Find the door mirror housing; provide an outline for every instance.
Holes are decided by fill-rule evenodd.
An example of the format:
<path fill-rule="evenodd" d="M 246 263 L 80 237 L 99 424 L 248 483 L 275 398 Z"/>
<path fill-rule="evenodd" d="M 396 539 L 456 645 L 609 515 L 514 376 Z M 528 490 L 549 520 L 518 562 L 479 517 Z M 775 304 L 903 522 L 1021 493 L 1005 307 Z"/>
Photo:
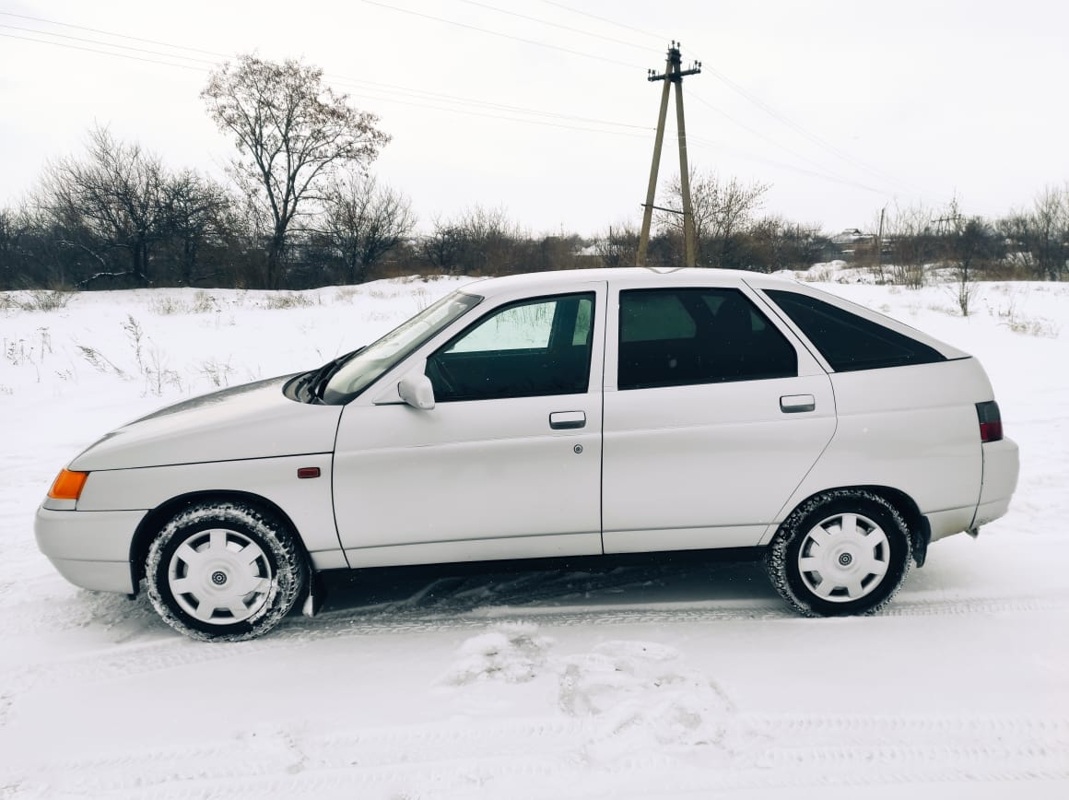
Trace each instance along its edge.
<path fill-rule="evenodd" d="M 429 378 L 420 370 L 411 371 L 403 377 L 398 384 L 398 393 L 403 402 L 411 407 L 423 410 L 432 410 L 435 406 L 435 400 L 433 387 Z"/>

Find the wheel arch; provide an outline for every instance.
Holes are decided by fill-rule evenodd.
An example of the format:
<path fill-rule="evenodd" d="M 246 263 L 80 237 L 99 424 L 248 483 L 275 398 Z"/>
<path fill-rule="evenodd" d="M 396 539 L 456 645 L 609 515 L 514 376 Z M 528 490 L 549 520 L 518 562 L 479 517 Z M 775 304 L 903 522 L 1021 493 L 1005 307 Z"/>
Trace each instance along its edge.
<path fill-rule="evenodd" d="M 931 528 L 928 520 L 920 510 L 915 500 L 905 492 L 888 486 L 873 484 L 860 484 L 831 487 L 815 492 L 804 498 L 783 516 L 784 522 L 799 508 L 804 506 L 816 497 L 829 492 L 844 491 L 864 491 L 881 497 L 893 506 L 903 517 L 910 535 L 912 556 L 917 567 L 921 567 L 925 564 L 927 548 L 931 537 Z"/>
<path fill-rule="evenodd" d="M 135 595 L 139 590 L 140 584 L 145 575 L 145 561 L 152 541 L 166 523 L 184 509 L 201 503 L 218 502 L 239 502 L 253 507 L 276 518 L 287 527 L 311 572 L 311 562 L 303 540 L 291 518 L 279 505 L 258 494 L 234 490 L 206 490 L 191 492 L 171 498 L 148 512 L 139 524 L 131 542 L 130 555 L 131 576 Z"/>

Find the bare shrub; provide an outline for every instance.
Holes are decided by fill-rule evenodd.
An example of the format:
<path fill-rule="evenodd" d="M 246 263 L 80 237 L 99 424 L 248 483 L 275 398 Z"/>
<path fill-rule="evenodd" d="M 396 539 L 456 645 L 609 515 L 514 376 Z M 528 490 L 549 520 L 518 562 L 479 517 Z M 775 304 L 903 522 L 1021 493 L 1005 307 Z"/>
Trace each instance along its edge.
<path fill-rule="evenodd" d="M 202 364 L 199 370 L 200 374 L 206 378 L 214 387 L 222 388 L 230 385 L 230 378 L 234 374 L 234 370 L 228 362 L 221 362 L 215 359 L 210 359 Z"/>
<path fill-rule="evenodd" d="M 73 295 L 70 291 L 58 290 L 34 289 L 22 292 L 14 292 L 0 293 L 0 310 L 14 310 L 34 312 L 36 311 L 45 312 L 60 310 L 68 305 Z"/>
<path fill-rule="evenodd" d="M 98 350 L 89 346 L 79 345 L 75 345 L 83 359 L 84 359 L 97 371 L 103 373 L 112 373 L 121 376 L 125 375 L 124 371 L 105 356 Z"/>
<path fill-rule="evenodd" d="M 145 374 L 145 366 L 143 356 L 143 343 L 144 333 L 139 323 L 132 315 L 128 315 L 127 320 L 122 325 L 133 349 L 139 373 Z"/>
<path fill-rule="evenodd" d="M 157 397 L 162 396 L 165 390 L 170 387 L 181 390 L 182 386 L 179 374 L 169 367 L 169 363 L 157 346 L 151 345 L 148 349 L 148 357 L 143 367 L 143 372 L 147 391 Z"/>
<path fill-rule="evenodd" d="M 221 311 L 222 309 L 220 302 L 217 298 L 205 291 L 200 290 L 195 293 L 191 309 L 192 313 L 209 313 Z"/>
<path fill-rule="evenodd" d="M 315 304 L 313 300 L 306 295 L 293 292 L 283 292 L 281 293 L 272 293 L 267 295 L 264 301 L 264 306 L 268 309 L 273 310 L 303 307 L 309 307 Z"/>
<path fill-rule="evenodd" d="M 184 302 L 176 298 L 169 296 L 156 296 L 151 299 L 149 306 L 152 312 L 162 316 L 166 316 L 187 313 L 188 307 Z"/>

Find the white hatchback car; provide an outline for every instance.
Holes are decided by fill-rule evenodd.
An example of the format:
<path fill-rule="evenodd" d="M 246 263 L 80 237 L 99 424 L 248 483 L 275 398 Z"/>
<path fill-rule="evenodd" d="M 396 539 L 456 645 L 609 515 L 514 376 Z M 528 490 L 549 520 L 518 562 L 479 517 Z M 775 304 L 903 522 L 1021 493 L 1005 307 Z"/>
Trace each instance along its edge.
<path fill-rule="evenodd" d="M 1018 448 L 1005 437 L 988 377 L 975 358 L 896 321 L 801 284 L 743 271 L 628 269 L 533 274 L 479 281 L 447 296 L 374 343 L 311 371 L 233 388 L 171 406 L 110 433 L 73 460 L 58 476 L 36 517 L 37 544 L 67 579 L 84 588 L 133 594 L 143 585 L 164 621 L 197 639 L 234 640 L 256 637 L 273 627 L 299 602 L 314 611 L 317 572 L 382 566 L 743 548 L 762 551 L 773 584 L 791 606 L 808 616 L 869 613 L 889 602 L 913 562 L 923 564 L 929 543 L 1004 515 L 1018 479 Z"/>

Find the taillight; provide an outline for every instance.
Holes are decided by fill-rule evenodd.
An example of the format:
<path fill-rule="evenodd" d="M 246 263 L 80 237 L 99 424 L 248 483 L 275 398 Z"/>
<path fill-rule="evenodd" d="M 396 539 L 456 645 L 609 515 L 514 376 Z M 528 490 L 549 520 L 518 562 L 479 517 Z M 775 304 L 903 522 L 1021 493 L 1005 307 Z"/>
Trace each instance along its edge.
<path fill-rule="evenodd" d="M 55 479 L 48 493 L 48 497 L 59 500 L 78 500 L 89 473 L 63 469 Z"/>
<path fill-rule="evenodd" d="M 995 400 L 976 404 L 979 422 L 981 441 L 985 443 L 997 441 L 1003 439 L 1003 430 L 999 406 Z"/>

